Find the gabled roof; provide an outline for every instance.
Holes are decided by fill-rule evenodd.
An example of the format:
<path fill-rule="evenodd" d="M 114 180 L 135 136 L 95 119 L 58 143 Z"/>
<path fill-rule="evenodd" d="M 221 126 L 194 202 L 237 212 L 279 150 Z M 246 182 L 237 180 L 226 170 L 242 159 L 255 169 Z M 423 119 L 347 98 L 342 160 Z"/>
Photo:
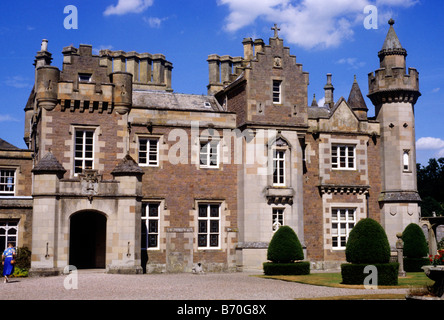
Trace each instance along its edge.
<path fill-rule="evenodd" d="M 0 138 L 0 150 L 21 150 L 21 149 Z"/>

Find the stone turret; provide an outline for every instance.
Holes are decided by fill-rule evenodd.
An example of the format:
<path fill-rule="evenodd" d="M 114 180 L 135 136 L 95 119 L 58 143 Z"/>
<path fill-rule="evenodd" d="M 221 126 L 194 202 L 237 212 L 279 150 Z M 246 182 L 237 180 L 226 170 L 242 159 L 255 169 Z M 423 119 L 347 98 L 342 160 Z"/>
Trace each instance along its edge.
<path fill-rule="evenodd" d="M 413 68 L 409 68 L 406 75 L 406 61 L 407 51 L 403 48 L 393 27 L 394 22 L 391 18 L 388 22 L 390 26 L 382 48 L 378 54 L 380 61 L 380 68 L 368 75 L 369 89 L 368 96 L 375 106 L 376 118 L 380 124 L 381 147 L 382 191 L 379 197 L 382 218 L 390 243 L 394 246 L 396 239 L 396 233 L 401 232 L 410 223 L 417 223 L 419 218 L 419 206 L 420 198 L 417 191 L 415 135 L 414 106 L 420 94 L 419 89 L 418 72 Z"/>

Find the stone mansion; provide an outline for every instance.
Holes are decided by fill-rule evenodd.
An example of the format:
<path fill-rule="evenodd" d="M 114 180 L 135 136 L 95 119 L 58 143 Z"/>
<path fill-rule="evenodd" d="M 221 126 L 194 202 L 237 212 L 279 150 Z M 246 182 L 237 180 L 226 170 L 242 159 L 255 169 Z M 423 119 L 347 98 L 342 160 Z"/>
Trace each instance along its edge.
<path fill-rule="evenodd" d="M 175 93 L 171 88 L 172 63 L 160 54 L 102 50 L 94 56 L 91 45 L 63 47 L 63 65 L 61 69 L 51 65 L 52 57 L 45 39 L 35 57 L 35 84 L 26 103 L 24 137 L 28 149 L 20 149 L 0 139 L 0 247 L 11 241 L 18 247 L 27 246 L 32 252 L 31 274 L 60 274 L 68 264 L 81 268 L 102 268 L 111 273 L 189 272 L 200 261 L 205 271 L 237 271 L 262 268 L 269 241 L 280 224 L 293 228 L 304 247 L 305 259 L 312 261 L 312 268 L 328 268 L 345 261 L 345 246 L 349 232 L 360 219 L 368 217 L 375 219 L 383 226 L 393 247 L 399 233 L 410 223 L 419 221 L 419 198 L 416 185 L 415 129 L 414 106 L 419 96 L 418 73 L 415 68 L 406 68 L 406 50 L 401 45 L 390 19 L 388 32 L 378 56 L 380 64 L 368 76 L 368 96 L 375 108 L 375 116 L 370 118 L 358 81 L 350 81 L 350 96 L 335 99 L 332 75 L 327 73 L 325 88 L 325 105 L 319 105 L 308 97 L 309 74 L 284 45 L 276 29 L 266 45 L 262 39 L 245 38 L 242 42 L 244 57 L 212 54 L 208 56 L 209 80 L 207 96 Z"/>

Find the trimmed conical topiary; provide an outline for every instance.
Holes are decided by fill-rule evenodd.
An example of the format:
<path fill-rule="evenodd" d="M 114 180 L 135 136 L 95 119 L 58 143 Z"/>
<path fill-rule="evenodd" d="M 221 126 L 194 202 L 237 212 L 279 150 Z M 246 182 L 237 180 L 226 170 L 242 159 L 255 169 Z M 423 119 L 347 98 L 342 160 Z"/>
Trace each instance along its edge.
<path fill-rule="evenodd" d="M 420 258 L 428 256 L 428 248 L 427 241 L 425 237 L 424 233 L 419 225 L 414 223 L 410 223 L 404 230 L 402 234 L 402 239 L 404 243 L 404 250 L 403 252 L 405 257 L 412 258 Z"/>
<path fill-rule="evenodd" d="M 273 262 L 278 263 L 288 263 L 304 259 L 304 256 L 302 246 L 296 234 L 291 227 L 287 226 L 281 226 L 275 233 L 272 238 L 269 245 L 267 253 L 267 259 Z"/>
<path fill-rule="evenodd" d="M 365 264 L 388 263 L 390 259 L 390 247 L 386 233 L 380 224 L 376 221 L 370 218 L 366 218 L 359 221 L 350 232 L 346 247 L 346 260 L 351 263 L 358 264 Z"/>

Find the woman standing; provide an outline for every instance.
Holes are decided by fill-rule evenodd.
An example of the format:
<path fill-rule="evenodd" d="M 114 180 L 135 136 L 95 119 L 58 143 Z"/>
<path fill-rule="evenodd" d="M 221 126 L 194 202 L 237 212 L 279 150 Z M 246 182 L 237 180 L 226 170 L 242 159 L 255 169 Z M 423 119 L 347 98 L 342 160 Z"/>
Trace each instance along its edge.
<path fill-rule="evenodd" d="M 3 265 L 3 269 L 4 283 L 8 283 L 8 276 L 9 276 L 13 273 L 14 267 L 14 266 L 11 262 L 16 254 L 16 252 L 14 248 L 12 243 L 8 243 L 8 248 L 5 249 L 2 255 L 2 259 L 4 259 Z"/>

